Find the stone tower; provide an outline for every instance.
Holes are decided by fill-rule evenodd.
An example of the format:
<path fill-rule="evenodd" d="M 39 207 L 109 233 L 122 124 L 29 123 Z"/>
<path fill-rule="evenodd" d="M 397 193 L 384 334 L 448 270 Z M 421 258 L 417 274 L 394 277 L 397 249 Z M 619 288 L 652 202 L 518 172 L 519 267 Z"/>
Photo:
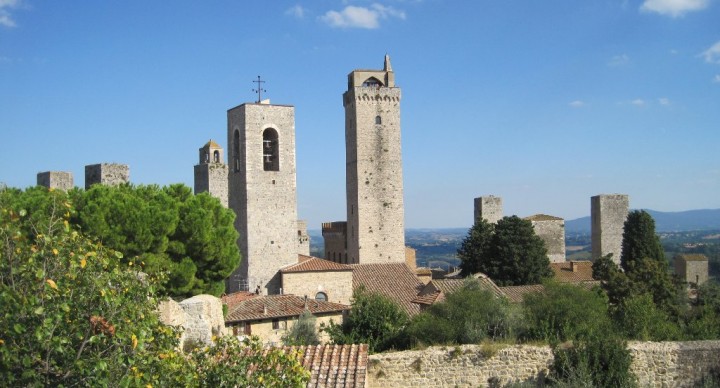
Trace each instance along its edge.
<path fill-rule="evenodd" d="M 272 105 L 267 101 L 256 103 L 247 103 L 228 110 L 229 180 L 229 206 L 236 214 L 235 226 L 240 235 L 238 243 L 242 256 L 240 267 L 230 276 L 226 289 L 228 293 L 240 290 L 256 291 L 259 286 L 262 293 L 275 294 L 280 292 L 280 279 L 277 271 L 285 265 L 296 263 L 298 256 L 298 232 L 296 194 L 295 127 L 294 106 Z"/>
<path fill-rule="evenodd" d="M 400 109 L 401 89 L 396 87 L 390 60 L 386 54 L 383 70 L 355 70 L 348 75 L 348 90 L 342 95 L 345 111 L 346 164 L 347 226 L 347 263 L 405 262 L 403 183 L 401 145 Z"/>
<path fill-rule="evenodd" d="M 503 216 L 502 198 L 490 195 L 476 198 L 474 200 L 474 216 L 473 223 L 477 220 L 481 218 L 485 219 L 489 223 L 494 224 L 498 222 Z"/>
<path fill-rule="evenodd" d="M 538 214 L 531 216 L 523 218 L 531 221 L 536 235 L 542 239 L 547 250 L 547 255 L 551 263 L 561 263 L 566 261 L 565 227 L 563 218 L 542 214 Z"/>
<path fill-rule="evenodd" d="M 101 184 L 111 186 L 115 186 L 129 182 L 129 166 L 124 164 L 110 163 L 100 163 L 102 164 L 88 165 L 85 166 L 85 189 L 87 190 L 94 184 Z"/>
<path fill-rule="evenodd" d="M 194 167 L 194 193 L 197 194 L 204 192 L 208 192 L 213 197 L 218 198 L 224 207 L 228 208 L 228 167 L 224 162 L 223 149 L 215 141 L 211 140 L 199 149 L 199 164 Z"/>
<path fill-rule="evenodd" d="M 606 194 L 591 197 L 591 217 L 592 259 L 593 261 L 612 252 L 613 261 L 619 265 L 621 256 L 624 226 L 629 210 L 629 199 L 628 195 L 620 194 Z"/>
<path fill-rule="evenodd" d="M 74 186 L 73 176 L 71 172 L 53 171 L 48 171 L 46 172 L 42 172 L 37 174 L 37 185 L 47 187 L 47 188 L 58 189 L 65 191 L 71 190 Z"/>

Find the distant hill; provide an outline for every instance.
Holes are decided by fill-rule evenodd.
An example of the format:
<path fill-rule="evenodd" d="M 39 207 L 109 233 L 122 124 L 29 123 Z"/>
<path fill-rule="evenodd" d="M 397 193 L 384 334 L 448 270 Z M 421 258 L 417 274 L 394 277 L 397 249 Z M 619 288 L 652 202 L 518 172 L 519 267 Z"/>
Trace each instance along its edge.
<path fill-rule="evenodd" d="M 678 212 L 663 212 L 645 209 L 656 221 L 656 232 L 674 232 L 700 230 L 720 230 L 720 209 L 711 209 L 693 210 Z M 583 217 L 577 219 L 565 221 L 565 226 L 566 234 L 589 234 L 591 231 L 591 217 Z"/>

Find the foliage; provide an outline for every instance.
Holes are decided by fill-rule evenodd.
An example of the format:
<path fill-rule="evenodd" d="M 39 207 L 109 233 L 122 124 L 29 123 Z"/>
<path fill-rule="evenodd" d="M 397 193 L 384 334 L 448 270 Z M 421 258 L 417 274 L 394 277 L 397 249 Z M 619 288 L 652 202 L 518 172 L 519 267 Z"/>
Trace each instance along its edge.
<path fill-rule="evenodd" d="M 483 264 L 483 258 L 489 257 L 491 243 L 495 225 L 490 223 L 486 219 L 479 218 L 470 229 L 457 252 L 457 256 L 461 261 L 460 267 L 461 267 L 463 276 L 468 276 L 480 272 L 484 272 L 487 270 Z"/>
<path fill-rule="evenodd" d="M 621 260 L 621 265 L 624 271 L 632 271 L 634 265 L 640 260 L 646 258 L 654 260 L 667 266 L 667 261 L 661 244 L 659 238 L 655 232 L 655 224 L 654 220 L 650 214 L 643 210 L 636 210 L 629 213 L 625 222 L 623 236 Z"/>
<path fill-rule="evenodd" d="M 530 294 L 525 297 L 522 304 L 526 326 L 524 336 L 528 339 L 537 339 L 552 342 L 558 342 L 586 337 L 595 332 L 606 330 L 610 325 L 607 300 L 604 295 L 596 290 L 589 290 L 581 286 L 551 282 L 546 282 L 543 293 Z"/>
<path fill-rule="evenodd" d="M 483 220 L 479 220 L 470 230 L 459 251 L 458 255 L 462 261 L 463 272 L 474 271 L 483 272 L 500 285 L 516 285 L 537 284 L 552 276 L 546 249 L 543 241 L 535 233 L 531 222 L 515 216 L 501 218 L 494 227 Z M 488 237 L 491 233 L 492 235 L 488 243 Z"/>
<path fill-rule="evenodd" d="M 309 310 L 305 310 L 298 318 L 298 319 L 290 329 L 283 335 L 282 340 L 285 345 L 316 345 L 320 343 L 316 327 L 316 319 Z"/>
<path fill-rule="evenodd" d="M 341 325 L 333 323 L 323 329 L 335 344 L 352 344 L 367 343 L 371 353 L 380 352 L 397 347 L 404 346 L 404 330 L 408 323 L 407 314 L 396 304 L 385 296 L 367 291 L 363 286 L 353 291 L 352 308 Z"/>
<path fill-rule="evenodd" d="M 681 331 L 679 326 L 662 310 L 658 309 L 653 301 L 652 296 L 648 293 L 641 293 L 643 294 L 632 295 L 627 298 L 619 305 L 613 309 L 613 319 L 617 331 L 623 334 L 624 338 L 643 341 L 659 341 L 676 340 L 681 339 Z"/>
<path fill-rule="evenodd" d="M 554 359 L 551 369 L 550 381 L 558 385 L 564 385 L 576 387 L 637 387 L 636 379 L 630 370 L 632 357 L 625 341 L 607 332 L 596 332 L 587 337 L 576 340 L 572 342 L 559 345 L 553 348 Z"/>
<path fill-rule="evenodd" d="M 196 383 L 201 387 L 304 387 L 310 379 L 310 373 L 302 367 L 301 361 L 296 354 L 285 354 L 280 348 L 263 348 L 257 336 L 240 342 L 236 337 L 228 336 L 217 339 L 213 345 L 196 351 L 192 353 L 192 361 L 196 367 L 197 375 Z"/>
<path fill-rule="evenodd" d="M 185 185 L 174 185 L 163 188 L 154 185 L 146 186 L 121 185 L 117 187 L 95 185 L 86 191 L 77 190 L 69 193 L 77 208 L 77 212 L 70 221 L 87 234 L 100 240 L 105 245 L 123 253 L 126 263 L 134 262 L 141 265 L 144 271 L 153 276 L 168 272 L 162 291 L 175 296 L 189 296 L 204 293 L 219 296 L 224 290 L 224 281 L 239 264 L 240 256 L 236 243 L 237 235 L 233 225 L 234 213 L 221 205 L 219 201 L 205 193 L 195 196 Z"/>
<path fill-rule="evenodd" d="M 241 344 L 232 339 L 220 339 L 215 346 L 199 348 L 188 357 L 177 351 L 179 333 L 158 321 L 154 281 L 128 264 L 121 264 L 122 254 L 92 241 L 71 228 L 67 218 L 74 212 L 65 194 L 40 195 L 25 203 L 15 190 L 0 191 L 0 307 L 0 385 L 17 386 L 244 386 L 305 386 L 309 376 L 296 358 L 287 356 L 276 350 L 264 350 L 257 339 Z M 16 210 L 16 206 L 49 203 L 50 207 L 34 206 L 33 215 L 23 208 Z M 242 359 L 233 356 L 242 354 Z"/>
<path fill-rule="evenodd" d="M 447 295 L 445 301 L 431 305 L 428 310 L 414 317 L 408 327 L 408 337 L 417 344 L 429 345 L 442 344 L 471 344 L 478 343 L 485 339 L 491 339 L 496 340 L 510 338 L 513 334 L 511 307 L 505 299 L 501 299 L 482 287 L 476 279 L 471 278 L 466 280 L 461 289 Z"/>
<path fill-rule="evenodd" d="M 156 315 L 153 285 L 125 266 L 115 265 L 120 254 L 90 241 L 69 227 L 66 216 L 71 206 L 68 202 L 57 202 L 63 195 L 51 196 L 52 208 L 44 208 L 51 217 L 42 220 L 23 209 L 15 211 L 10 204 L 17 193 L 0 193 L 0 253 L 0 304 L 3 308 L 0 324 L 0 380 L 12 386 L 43 386 L 77 385 L 94 386 L 126 384 L 143 384 L 150 381 L 173 385 L 186 385 L 186 365 L 176 353 L 177 337 L 175 331 L 161 324 Z M 47 232 L 31 235 L 25 234 L 27 230 Z M 166 360 L 160 360 L 157 354 L 163 354 Z"/>

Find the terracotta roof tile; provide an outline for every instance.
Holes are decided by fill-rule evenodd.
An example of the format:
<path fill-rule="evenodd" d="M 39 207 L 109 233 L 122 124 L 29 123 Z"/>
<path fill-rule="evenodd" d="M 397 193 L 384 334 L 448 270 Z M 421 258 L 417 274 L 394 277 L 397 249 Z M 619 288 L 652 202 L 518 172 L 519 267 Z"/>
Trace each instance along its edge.
<path fill-rule="evenodd" d="M 594 281 L 592 277 L 592 262 L 588 261 L 573 261 L 569 262 L 551 263 L 550 266 L 553 271 L 557 281 L 563 283 L 576 283 Z M 572 270 L 574 266 L 575 271 Z"/>
<path fill-rule="evenodd" d="M 367 380 L 368 345 L 364 344 L 358 345 L 347 345 L 327 344 L 325 345 L 297 346 L 287 346 L 279 348 L 287 354 L 297 354 L 304 368 L 312 374 L 306 387 L 365 387 Z"/>
<path fill-rule="evenodd" d="M 349 266 L 353 268 L 353 289 L 356 289 L 362 285 L 369 291 L 378 293 L 387 297 L 395 302 L 407 313 L 411 316 L 420 313 L 420 306 L 412 302 L 425 285 L 417 278 L 412 270 L 404 263 L 374 263 L 372 264 L 353 264 Z"/>
<path fill-rule="evenodd" d="M 461 289 L 467 280 L 465 279 L 436 279 L 429 282 L 421 291 L 412 303 L 425 304 L 431 304 L 444 301 L 447 295 Z M 505 297 L 505 295 L 495 283 L 487 276 L 479 273 L 472 277 L 479 282 L 482 288 L 490 291 L 497 297 Z"/>
<path fill-rule="evenodd" d="M 306 308 L 305 299 L 301 296 L 289 295 L 273 295 L 259 296 L 236 303 L 233 308 L 228 307 L 228 313 L 225 318 L 225 323 L 234 322 L 258 320 L 285 317 L 290 317 L 299 316 Z M 336 303 L 307 299 L 307 308 L 312 314 L 316 314 L 334 312 L 341 312 L 350 308 L 350 306 Z"/>
<path fill-rule="evenodd" d="M 224 295 L 221 297 L 222 303 L 228 306 L 228 311 L 230 311 L 236 307 L 238 303 L 258 296 L 257 294 L 250 292 L 242 291 Z"/>
<path fill-rule="evenodd" d="M 521 303 L 525 295 L 532 293 L 539 293 L 544 290 L 544 286 L 540 284 L 536 285 L 509 286 L 499 287 L 500 289 L 506 296 L 511 303 Z"/>
<path fill-rule="evenodd" d="M 293 264 L 281 269 L 280 272 L 285 273 L 307 272 L 328 271 L 351 271 L 352 267 L 342 264 L 319 258 L 303 255 L 299 255 L 299 263 Z"/>

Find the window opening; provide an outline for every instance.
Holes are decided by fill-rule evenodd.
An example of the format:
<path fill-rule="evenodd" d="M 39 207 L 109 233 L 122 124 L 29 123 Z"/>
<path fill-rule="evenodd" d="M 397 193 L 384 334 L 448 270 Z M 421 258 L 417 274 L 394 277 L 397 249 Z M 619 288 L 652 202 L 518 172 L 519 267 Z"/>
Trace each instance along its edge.
<path fill-rule="evenodd" d="M 240 170 L 240 163 L 239 148 L 240 146 L 239 131 L 237 130 L 234 131 L 233 140 L 233 167 L 235 172 L 241 171 Z"/>
<path fill-rule="evenodd" d="M 267 128 L 263 133 L 263 169 L 266 171 L 279 171 L 279 149 L 278 132 L 271 128 Z"/>
<path fill-rule="evenodd" d="M 379 116 L 376 116 L 375 120 L 375 124 L 377 125 L 381 125 L 382 124 L 382 120 L 381 116 L 377 115 Z"/>
<path fill-rule="evenodd" d="M 315 297 L 315 300 L 320 301 L 327 301 L 327 294 L 323 292 L 318 292 Z"/>

